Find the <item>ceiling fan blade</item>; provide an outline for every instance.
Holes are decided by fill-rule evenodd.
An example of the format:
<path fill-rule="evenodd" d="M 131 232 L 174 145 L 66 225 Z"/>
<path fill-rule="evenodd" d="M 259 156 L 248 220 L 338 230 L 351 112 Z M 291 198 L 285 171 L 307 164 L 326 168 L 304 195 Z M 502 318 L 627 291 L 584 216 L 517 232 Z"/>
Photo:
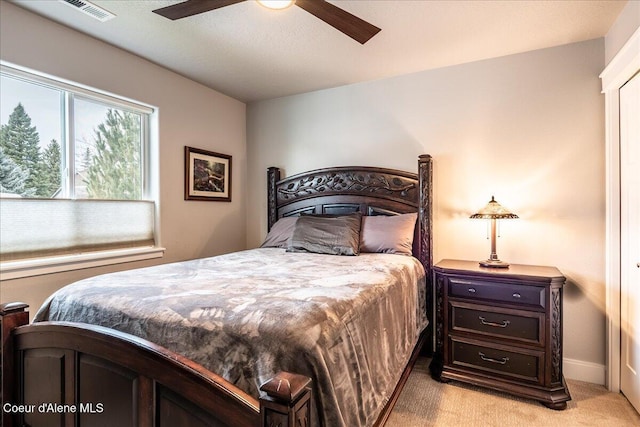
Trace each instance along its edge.
<path fill-rule="evenodd" d="M 153 10 L 153 12 L 172 20 L 175 20 L 191 16 L 245 1 L 246 0 L 187 0 L 187 1 L 162 8 Z"/>
<path fill-rule="evenodd" d="M 380 31 L 381 29 L 332 4 L 322 0 L 296 0 L 296 5 L 347 35 L 362 44 L 366 43 L 370 39 Z"/>

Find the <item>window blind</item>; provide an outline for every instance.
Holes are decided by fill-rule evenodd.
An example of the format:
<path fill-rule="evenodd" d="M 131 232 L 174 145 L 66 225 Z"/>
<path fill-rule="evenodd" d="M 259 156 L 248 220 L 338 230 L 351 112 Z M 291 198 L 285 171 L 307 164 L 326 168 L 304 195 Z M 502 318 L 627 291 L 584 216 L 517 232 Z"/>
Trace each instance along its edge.
<path fill-rule="evenodd" d="M 1 198 L 0 203 L 0 261 L 12 261 L 30 258 L 84 253 L 105 250 L 146 246 L 154 246 L 154 231 L 155 205 L 153 201 L 109 200 L 30 199 L 13 198 Z"/>

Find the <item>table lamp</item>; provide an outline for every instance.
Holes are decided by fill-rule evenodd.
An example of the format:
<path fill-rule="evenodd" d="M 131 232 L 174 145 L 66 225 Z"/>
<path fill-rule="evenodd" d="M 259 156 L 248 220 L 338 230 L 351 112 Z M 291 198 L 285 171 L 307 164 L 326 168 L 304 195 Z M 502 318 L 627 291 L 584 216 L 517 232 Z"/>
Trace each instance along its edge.
<path fill-rule="evenodd" d="M 479 262 L 480 265 L 484 267 L 499 268 L 507 268 L 509 264 L 499 259 L 496 252 L 496 220 L 501 219 L 514 219 L 519 217 L 517 215 L 512 213 L 495 201 L 494 196 L 492 196 L 488 204 L 476 213 L 470 216 L 473 219 L 491 219 L 491 253 L 489 259 Z"/>

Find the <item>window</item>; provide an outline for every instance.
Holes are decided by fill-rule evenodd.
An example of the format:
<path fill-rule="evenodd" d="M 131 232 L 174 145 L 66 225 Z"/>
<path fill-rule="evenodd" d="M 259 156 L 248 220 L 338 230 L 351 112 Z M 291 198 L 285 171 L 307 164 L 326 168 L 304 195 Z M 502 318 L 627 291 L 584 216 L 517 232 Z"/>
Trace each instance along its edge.
<path fill-rule="evenodd" d="M 149 121 L 153 110 L 149 107 L 2 64 L 0 72 L 1 95 L 0 124 L 0 268 L 17 261 L 40 261 L 44 258 L 84 254 L 116 249 L 150 247 L 155 245 L 154 227 L 155 205 L 149 191 Z"/>

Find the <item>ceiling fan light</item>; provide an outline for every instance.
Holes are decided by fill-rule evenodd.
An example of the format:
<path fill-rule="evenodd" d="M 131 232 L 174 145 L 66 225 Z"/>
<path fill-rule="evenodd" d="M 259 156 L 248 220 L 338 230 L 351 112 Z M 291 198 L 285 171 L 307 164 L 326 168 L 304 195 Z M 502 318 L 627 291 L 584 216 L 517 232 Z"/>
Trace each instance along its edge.
<path fill-rule="evenodd" d="M 295 0 L 257 0 L 257 2 L 263 6 L 268 8 L 271 9 L 279 10 L 284 9 L 289 7 L 295 3 Z"/>

